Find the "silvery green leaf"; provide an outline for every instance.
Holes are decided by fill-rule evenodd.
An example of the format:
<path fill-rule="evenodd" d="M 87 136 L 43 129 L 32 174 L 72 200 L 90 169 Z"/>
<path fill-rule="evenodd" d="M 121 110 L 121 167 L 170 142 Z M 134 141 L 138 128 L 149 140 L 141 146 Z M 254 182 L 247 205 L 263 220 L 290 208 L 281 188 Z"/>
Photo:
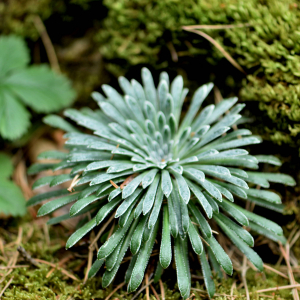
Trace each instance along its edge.
<path fill-rule="evenodd" d="M 240 187 L 245 188 L 243 189 L 247 189 L 249 188 L 247 184 L 244 180 L 234 176 L 233 175 L 231 176 L 226 175 L 212 172 L 206 171 L 205 173 L 231 183 Z"/>
<path fill-rule="evenodd" d="M 194 118 L 202 104 L 204 100 L 207 96 L 213 87 L 213 83 L 208 83 L 210 84 L 203 85 L 199 88 L 195 92 L 188 110 L 181 124 L 180 128 L 184 128 L 191 125 Z"/>
<path fill-rule="evenodd" d="M 164 195 L 168 198 L 172 191 L 173 187 L 170 175 L 168 171 L 164 170 L 162 171 L 161 182 L 161 187 L 164 194 Z"/>
<path fill-rule="evenodd" d="M 101 169 L 113 166 L 114 165 L 124 163 L 131 163 L 126 160 L 121 160 L 123 161 L 117 160 L 101 160 L 103 161 L 99 161 L 88 164 L 88 165 L 85 170 L 86 171 L 98 170 Z"/>
<path fill-rule="evenodd" d="M 54 128 L 57 128 L 67 132 L 78 132 L 80 131 L 60 116 L 49 114 L 51 115 L 48 115 L 43 118 L 43 122 L 48 125 Z"/>
<path fill-rule="evenodd" d="M 173 114 L 172 113 L 169 117 L 168 122 L 170 130 L 171 138 L 174 137 L 175 134 L 177 129 L 177 123 L 175 118 Z"/>
<path fill-rule="evenodd" d="M 117 229 L 115 233 L 101 246 L 98 252 L 97 257 L 99 260 L 104 258 L 108 257 L 117 246 L 124 236 L 128 231 L 133 220 L 133 213 L 132 213 L 129 218 L 124 227 L 122 229 L 121 227 Z M 134 226 L 130 227 L 133 228 L 133 227 Z"/>
<path fill-rule="evenodd" d="M 191 131 L 191 127 L 188 127 L 184 129 L 178 140 L 179 148 L 181 149 L 184 145 L 187 140 L 190 136 Z"/>
<path fill-rule="evenodd" d="M 236 207 L 237 206 L 230 202 L 229 202 L 225 199 L 223 199 L 223 200 L 219 205 L 222 209 L 238 222 L 242 225 L 247 226 L 249 225 L 249 221 L 248 220 L 247 215 L 244 214 L 244 210 L 243 212 Z"/>
<path fill-rule="evenodd" d="M 212 231 L 210 226 L 198 208 L 194 204 L 194 203 L 190 201 L 188 205 L 188 207 L 190 211 L 194 217 L 202 233 L 207 237 L 211 237 L 212 235 Z"/>
<path fill-rule="evenodd" d="M 119 193 L 120 195 L 122 191 L 121 188 L 120 188 L 113 190 L 109 195 L 108 200 L 109 202 L 119 195 Z"/>
<path fill-rule="evenodd" d="M 224 250 L 212 235 L 210 238 L 205 238 L 205 239 L 208 243 L 210 246 L 210 248 L 214 254 L 215 257 L 224 270 L 228 275 L 232 275 L 233 271 L 233 268 L 232 263 L 229 257 Z"/>
<path fill-rule="evenodd" d="M 126 163 L 122 163 L 116 164 L 113 165 L 108 168 L 107 173 L 116 173 L 131 169 L 135 166 L 134 164 L 129 162 L 129 164 L 127 161 Z"/>
<path fill-rule="evenodd" d="M 223 202 L 218 200 L 217 200 L 213 198 L 205 191 L 203 191 L 203 194 L 212 208 L 213 212 L 218 213 L 219 213 L 219 207 L 218 203 Z"/>
<path fill-rule="evenodd" d="M 72 206 L 70 209 L 70 216 L 77 214 L 79 212 L 87 206 L 95 201 L 99 199 L 99 198 L 100 197 L 92 195 L 94 196 L 89 196 L 79 200 L 74 204 Z"/>
<path fill-rule="evenodd" d="M 200 153 L 200 154 L 197 155 L 198 160 L 202 158 L 209 158 L 210 156 L 214 156 L 218 154 L 219 153 L 218 151 L 214 149 L 212 149 L 205 151 Z"/>
<path fill-rule="evenodd" d="M 166 101 L 168 92 L 168 84 L 165 80 L 161 80 L 159 83 L 157 90 L 158 96 L 158 101 L 160 110 L 163 110 L 166 105 Z"/>
<path fill-rule="evenodd" d="M 234 222 L 223 214 L 219 214 L 217 217 L 217 219 L 219 219 L 230 229 L 244 241 L 248 246 L 253 247 L 254 245 L 254 240 L 250 233 L 245 229 Z M 215 219 L 215 216 L 214 217 Z"/>
<path fill-rule="evenodd" d="M 125 274 L 125 281 L 124 279 L 125 283 L 129 284 L 128 283 L 129 281 L 134 267 L 136 262 L 137 258 L 138 255 L 133 255 L 130 261 L 129 265 Z"/>
<path fill-rule="evenodd" d="M 126 125 L 126 120 L 122 115 L 119 110 L 116 109 L 111 103 L 107 102 L 102 102 L 100 105 L 100 106 L 102 110 L 105 114 L 107 116 L 112 119 L 116 122 L 120 123 L 121 125 L 125 127 Z"/>
<path fill-rule="evenodd" d="M 204 182 L 205 178 L 205 176 L 203 172 L 197 169 L 190 167 L 184 167 L 184 171 L 183 172 L 184 176 L 198 183 L 200 182 Z"/>
<path fill-rule="evenodd" d="M 206 124 L 210 124 L 214 122 L 223 114 L 228 110 L 237 102 L 238 98 L 234 97 L 233 98 L 225 99 L 218 103 L 215 108 L 213 112 L 210 116 L 206 122 L 208 123 Z"/>
<path fill-rule="evenodd" d="M 271 210 L 276 211 L 283 214 L 285 206 L 282 204 L 272 203 L 268 201 L 259 198 L 253 197 L 248 195 L 247 200 L 254 203 L 259 206 L 267 208 Z"/>
<path fill-rule="evenodd" d="M 262 199 L 268 201 L 272 203 L 276 203 L 279 204 L 281 203 L 281 199 L 279 195 L 273 192 L 269 191 L 261 190 L 251 188 L 245 191 L 249 197 L 250 196 Z"/>
<path fill-rule="evenodd" d="M 48 163 L 36 163 L 32 165 L 31 165 L 27 171 L 27 172 L 29 175 L 33 175 L 38 173 L 42 171 L 49 170 L 56 166 L 58 164 Z M 65 160 L 64 163 L 66 163 Z"/>
<path fill-rule="evenodd" d="M 49 150 L 51 151 L 46 151 L 39 154 L 37 158 L 38 160 L 45 159 L 58 159 L 58 160 L 67 158 L 68 153 L 54 150 Z"/>
<path fill-rule="evenodd" d="M 66 144 L 71 145 L 90 145 L 91 143 L 100 142 L 101 142 L 100 138 L 96 137 L 92 135 L 79 133 L 73 132 L 63 135 L 65 136 L 63 137 L 67 139 Z"/>
<path fill-rule="evenodd" d="M 155 198 L 157 189 L 160 179 L 160 174 L 156 174 L 156 175 L 153 181 L 148 189 L 146 196 L 143 203 L 143 213 L 144 215 L 148 213 L 151 209 L 153 205 Z"/>
<path fill-rule="evenodd" d="M 131 112 L 131 116 L 134 116 L 136 120 L 139 124 L 143 124 L 145 120 L 142 110 L 139 104 L 134 98 L 127 95 L 125 97 L 125 101 L 128 107 L 128 108 Z"/>
<path fill-rule="evenodd" d="M 192 129 L 194 132 L 199 130 L 203 125 L 207 125 L 207 124 L 206 120 L 209 118 L 213 111 L 215 107 L 216 106 L 212 104 L 207 106 L 206 106 L 200 113 L 196 118 L 192 124 Z"/>
<path fill-rule="evenodd" d="M 163 200 L 164 195 L 162 190 L 160 186 L 159 185 L 157 191 L 156 195 L 155 200 L 151 214 L 149 218 L 148 227 L 152 227 L 156 223 L 160 213 Z"/>
<path fill-rule="evenodd" d="M 217 138 L 229 130 L 230 130 L 230 127 L 222 127 L 214 131 L 208 131 L 202 139 L 197 145 L 197 149 L 200 149 L 198 148 L 202 147 L 207 144 L 211 141 Z"/>
<path fill-rule="evenodd" d="M 266 163 L 278 166 L 281 166 L 282 164 L 280 160 L 275 156 L 269 155 L 255 155 L 255 157 L 258 161 L 260 163 Z"/>
<path fill-rule="evenodd" d="M 71 193 L 66 189 L 59 189 L 61 190 L 56 190 L 48 192 L 42 194 L 38 194 L 29 199 L 26 204 L 27 207 L 38 204 L 39 203 L 47 199 L 50 199 L 65 195 Z M 74 189 L 78 189 L 81 187 L 77 187 Z M 86 187 L 85 185 L 84 189 Z"/>
<path fill-rule="evenodd" d="M 212 127 L 213 129 L 220 128 L 222 126 L 227 126 L 231 127 L 233 125 L 237 123 L 237 122 L 242 116 L 238 114 L 228 114 L 225 116 L 220 120 Z"/>
<path fill-rule="evenodd" d="M 182 218 L 183 214 L 181 210 L 181 204 L 180 202 L 181 198 L 179 194 L 178 187 L 176 187 L 176 183 L 174 181 L 173 184 L 173 190 L 171 194 L 171 200 L 167 200 L 172 202 L 172 203 L 175 215 L 175 220 L 177 223 L 178 230 L 179 236 L 183 239 L 185 238 L 186 234 L 185 230 L 183 228 L 183 222 Z"/>
<path fill-rule="evenodd" d="M 130 216 L 132 211 L 134 214 L 133 210 L 135 206 L 139 199 L 139 197 L 136 197 L 129 207 L 119 218 L 119 223 L 120 227 L 122 227 L 123 228 L 126 224 Z"/>
<path fill-rule="evenodd" d="M 206 174 L 213 176 L 215 175 L 219 175 L 231 177 L 230 171 L 226 168 L 221 166 L 208 165 L 204 165 L 200 164 L 202 165 L 197 165 L 196 168 L 201 170 L 202 171 Z"/>
<path fill-rule="evenodd" d="M 199 159 L 195 156 L 191 156 L 191 157 L 181 160 L 180 161 L 180 165 L 181 165 L 197 162 L 198 160 Z"/>
<path fill-rule="evenodd" d="M 119 243 L 118 245 L 110 255 L 106 258 L 105 263 L 105 264 L 107 271 L 111 271 L 114 267 L 117 261 L 119 253 L 123 243 L 124 237 Z"/>
<path fill-rule="evenodd" d="M 247 155 L 243 155 L 243 156 L 232 157 L 217 159 L 219 158 L 213 159 L 203 159 L 203 162 L 216 164 L 220 165 L 231 166 L 244 167 L 252 169 L 258 169 L 258 165 L 257 162 L 252 159 L 252 156 Z"/>
<path fill-rule="evenodd" d="M 233 148 L 235 148 L 248 145 L 257 144 L 262 142 L 262 139 L 257 137 L 251 136 L 253 137 L 249 137 L 233 140 L 229 141 L 213 145 L 213 148 L 217 150 L 223 150 Z"/>
<path fill-rule="evenodd" d="M 229 190 L 222 186 L 216 183 L 216 181 L 207 180 L 209 181 L 220 191 L 222 195 L 223 195 L 229 200 L 232 202 L 234 202 L 234 200 L 233 196 Z"/>
<path fill-rule="evenodd" d="M 168 94 L 167 97 L 163 111 L 167 119 L 171 114 L 174 114 L 174 103 L 173 98 L 171 94 Z"/>
<path fill-rule="evenodd" d="M 180 114 L 181 110 L 181 104 L 182 106 L 181 100 L 181 96 L 183 88 L 183 80 L 182 76 L 178 75 L 173 81 L 171 84 L 171 89 L 170 87 L 172 97 L 174 102 L 174 108 L 175 116 L 177 116 Z"/>
<path fill-rule="evenodd" d="M 183 167 L 180 165 L 172 165 L 168 167 L 168 171 L 169 169 L 171 173 L 174 172 L 180 174 L 184 173 L 183 172 Z"/>
<path fill-rule="evenodd" d="M 43 216 L 48 214 L 70 203 L 78 199 L 78 192 L 77 194 L 73 194 L 62 197 L 51 201 L 44 204 L 38 211 L 37 216 Z"/>
<path fill-rule="evenodd" d="M 207 289 L 209 297 L 211 298 L 214 296 L 215 292 L 215 286 L 212 273 L 204 250 L 203 250 L 202 254 L 199 257 L 201 265 L 202 272 L 204 279 L 205 285 Z"/>
<path fill-rule="evenodd" d="M 128 286 L 128 292 L 131 292 L 137 289 L 141 283 L 143 279 L 145 270 L 149 260 L 155 240 L 157 233 L 159 225 L 158 221 L 153 228 L 150 237 L 147 242 L 142 245 L 138 255 L 137 260 L 133 269 L 130 280 Z"/>
<path fill-rule="evenodd" d="M 166 118 L 164 114 L 162 113 L 164 112 L 159 111 L 157 115 L 157 120 L 158 128 L 161 133 L 163 133 L 164 129 L 164 127 L 166 124 Z"/>
<path fill-rule="evenodd" d="M 169 88 L 169 82 L 170 84 L 169 77 L 169 76 L 167 72 L 163 71 L 164 72 L 161 72 L 159 77 L 159 81 L 165 80 Z"/>
<path fill-rule="evenodd" d="M 127 108 L 123 98 L 115 89 L 108 85 L 105 84 L 101 86 L 104 92 L 109 99 L 109 101 L 113 104 L 109 106 L 111 106 L 116 107 L 118 110 L 119 111 L 119 115 L 123 115 L 125 117 L 129 117 L 130 115 L 130 113 Z M 104 103 L 108 103 L 108 101 L 104 102 L 100 102 L 99 105 L 102 109 L 102 104 Z M 105 111 L 104 112 L 108 117 L 110 117 Z"/>
<path fill-rule="evenodd" d="M 143 210 L 143 203 L 146 196 L 146 194 L 144 194 L 136 207 L 134 213 L 134 217 L 135 219 L 138 218 L 141 214 Z"/>
<path fill-rule="evenodd" d="M 219 184 L 220 185 L 225 188 L 231 193 L 243 199 L 247 199 L 247 195 L 245 190 L 236 186 L 232 184 L 220 181 L 214 180 L 208 180 L 211 181 L 217 188 Z"/>
<path fill-rule="evenodd" d="M 134 172 L 138 172 L 152 167 L 152 168 L 157 166 L 154 164 L 146 163 L 148 164 L 136 164 L 133 166 L 133 170 Z"/>
<path fill-rule="evenodd" d="M 247 172 L 248 176 L 251 175 L 251 179 L 254 176 L 258 178 L 260 180 L 266 180 L 270 182 L 280 183 L 283 184 L 291 186 L 297 185 L 294 179 L 290 176 L 285 174 L 267 173 L 251 172 Z"/>
<path fill-rule="evenodd" d="M 98 226 L 112 210 L 122 201 L 121 197 L 116 197 L 118 198 L 115 198 L 111 201 L 105 205 L 101 207 L 101 208 L 98 212 L 96 216 L 96 222 Z"/>
<path fill-rule="evenodd" d="M 261 271 L 263 270 L 263 263 L 261 259 L 257 254 L 257 253 L 252 250 L 247 244 L 238 237 L 236 233 L 231 230 L 216 216 L 215 219 L 216 220 L 218 224 L 226 234 L 238 248 L 241 252 L 245 254 L 247 257 L 254 265 L 257 268 Z"/>
<path fill-rule="evenodd" d="M 156 131 L 155 134 L 155 139 L 160 146 L 162 147 L 163 145 L 163 140 L 162 136 L 160 132 Z"/>
<path fill-rule="evenodd" d="M 190 181 L 186 179 L 187 184 L 188 182 L 189 188 L 190 188 L 192 192 L 198 200 L 200 204 L 204 210 L 209 219 L 211 218 L 213 213 L 211 205 L 209 204 L 207 200 L 204 196 L 200 190 L 200 189 L 197 185 Z"/>
<path fill-rule="evenodd" d="M 83 226 L 81 227 L 72 234 L 67 241 L 66 245 L 66 249 L 68 249 L 78 242 L 80 239 L 93 229 L 96 225 L 96 222 L 94 217 L 92 220 L 91 220 Z"/>
<path fill-rule="evenodd" d="M 157 105 L 156 90 L 154 83 L 153 78 L 151 73 L 146 67 L 142 68 L 141 77 L 142 75 L 142 80 L 144 88 L 146 99 L 147 100 L 153 104 L 156 109 Z"/>
<path fill-rule="evenodd" d="M 203 245 L 199 235 L 199 233 L 198 231 L 192 223 L 190 219 L 190 221 L 188 233 L 190 241 L 191 241 L 192 247 L 195 253 L 199 255 L 202 253 L 203 249 Z"/>
<path fill-rule="evenodd" d="M 144 189 L 150 185 L 153 181 L 158 171 L 158 169 L 154 168 L 156 169 L 153 169 L 149 170 L 143 178 L 142 183 L 142 185 L 143 189 Z"/>
<path fill-rule="evenodd" d="M 40 178 L 37 180 L 36 180 L 32 186 L 32 188 L 33 190 L 41 187 L 47 185 L 49 185 L 56 176 L 47 176 Z"/>
<path fill-rule="evenodd" d="M 171 137 L 171 130 L 169 126 L 170 125 L 165 125 L 163 131 L 163 139 L 165 143 L 169 141 Z"/>
<path fill-rule="evenodd" d="M 134 255 L 137 254 L 140 248 L 142 241 L 143 233 L 146 226 L 147 221 L 149 216 L 147 215 L 140 217 L 136 230 L 135 230 L 131 239 L 130 246 L 131 253 Z"/>
<path fill-rule="evenodd" d="M 132 79 L 131 82 L 131 84 L 133 88 L 135 94 L 135 98 L 138 99 L 141 103 L 142 108 L 143 106 L 144 101 L 146 101 L 146 98 L 144 90 L 141 84 L 134 79 Z"/>
<path fill-rule="evenodd" d="M 231 174 L 238 175 L 241 177 L 246 178 L 248 177 L 247 173 L 243 170 L 235 168 L 232 168 L 228 167 L 227 169 L 229 170 Z"/>
<path fill-rule="evenodd" d="M 188 292 L 190 288 L 190 282 L 189 275 L 187 272 L 187 268 L 184 255 L 186 255 L 183 250 L 184 246 L 182 244 L 186 241 L 183 241 L 180 237 L 176 237 L 174 243 L 175 261 L 176 265 L 177 281 L 178 285 L 181 295 L 186 295 Z"/>
<path fill-rule="evenodd" d="M 141 188 L 136 188 L 133 193 L 129 196 L 125 198 L 123 194 L 122 196 L 123 200 L 124 199 L 121 205 L 119 207 L 116 212 L 115 218 L 117 218 L 119 217 L 126 212 L 126 211 L 130 206 L 136 199 L 140 194 L 141 194 L 142 190 Z M 123 193 L 124 195 L 124 190 L 123 188 Z"/>
<path fill-rule="evenodd" d="M 116 147 L 117 146 L 113 145 L 99 141 L 95 142 L 93 142 L 88 145 L 88 148 L 100 150 L 104 150 L 111 151 L 115 149 Z"/>
<path fill-rule="evenodd" d="M 133 89 L 129 81 L 125 77 L 121 76 L 118 79 L 119 84 L 124 93 L 124 94 L 128 95 L 132 97 L 135 97 L 135 94 Z"/>
<path fill-rule="evenodd" d="M 118 136 L 123 137 L 129 137 L 130 135 L 130 134 L 124 127 L 117 123 L 111 122 L 113 123 L 109 123 L 108 126 L 111 130 L 113 132 Z"/>
<path fill-rule="evenodd" d="M 246 181 L 260 186 L 265 188 L 269 188 L 270 186 L 270 185 L 267 179 L 256 176 L 257 175 L 253 172 L 250 172 L 248 171 L 246 172 L 248 176 L 247 178 L 242 178 Z M 237 177 L 240 177 L 238 174 Z M 255 174 L 252 174 L 253 173 Z"/>
<path fill-rule="evenodd" d="M 148 133 L 150 137 L 155 138 L 155 127 L 152 121 L 151 121 L 147 119 L 145 123 L 147 133 Z"/>
<path fill-rule="evenodd" d="M 127 126 L 132 132 L 139 136 L 141 136 L 145 133 L 144 132 L 142 128 L 138 123 L 133 120 L 126 120 Z"/>
<path fill-rule="evenodd" d="M 168 209 L 166 205 L 164 205 L 163 210 L 163 221 L 162 234 L 162 238 L 160 246 L 159 260 L 162 267 L 165 269 L 170 265 L 172 259 L 171 240 L 170 230 L 169 219 L 169 214 Z"/>
<path fill-rule="evenodd" d="M 180 174 L 176 172 L 174 172 L 171 168 L 170 171 L 174 176 L 176 180 L 176 182 L 178 186 L 179 193 L 181 197 L 186 204 L 189 202 L 190 198 L 190 191 L 187 183 L 184 177 Z"/>
<path fill-rule="evenodd" d="M 67 109 L 64 111 L 64 115 L 68 117 L 72 120 L 76 122 L 78 124 L 90 129 L 95 130 L 99 130 L 107 129 L 107 126 L 104 124 L 100 122 L 90 118 L 86 116 L 80 112 L 74 109 Z"/>
<path fill-rule="evenodd" d="M 89 151 L 83 152 L 75 152 L 68 155 L 68 162 L 74 162 L 91 161 L 98 160 L 109 159 L 111 156 L 111 154 L 106 152 L 96 151 Z"/>
<path fill-rule="evenodd" d="M 106 101 L 105 97 L 101 94 L 99 92 L 95 92 L 95 91 L 91 93 L 91 96 L 93 99 L 94 100 L 98 103 L 100 104 L 102 102 Z"/>
<path fill-rule="evenodd" d="M 102 183 L 116 178 L 121 177 L 132 174 L 132 171 L 124 171 L 124 172 L 113 174 L 103 173 L 99 175 L 96 175 L 92 181 L 91 180 L 90 185 L 93 185 Z"/>
<path fill-rule="evenodd" d="M 250 221 L 249 224 L 250 229 L 260 234 L 265 236 L 271 240 L 275 241 L 276 242 L 280 242 L 284 245 L 285 245 L 287 241 L 285 237 L 283 236 L 279 236 L 272 232 L 273 231 L 268 230 L 265 228 L 257 224 Z"/>
<path fill-rule="evenodd" d="M 95 276 L 98 272 L 102 266 L 105 261 L 104 259 L 100 260 L 97 260 L 96 258 L 96 260 L 91 267 L 89 271 L 88 276 L 89 279 Z"/>
<path fill-rule="evenodd" d="M 220 192 L 212 183 L 205 179 L 202 183 L 202 181 L 198 181 L 198 184 L 202 186 L 211 196 L 219 201 L 222 201 L 222 196 Z"/>

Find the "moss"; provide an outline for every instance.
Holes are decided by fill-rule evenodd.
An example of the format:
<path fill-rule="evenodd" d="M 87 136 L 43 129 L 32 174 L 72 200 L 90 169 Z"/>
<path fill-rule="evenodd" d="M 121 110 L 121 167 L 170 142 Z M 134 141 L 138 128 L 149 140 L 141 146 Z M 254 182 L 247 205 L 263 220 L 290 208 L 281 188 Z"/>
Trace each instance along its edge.
<path fill-rule="evenodd" d="M 192 56 L 192 61 L 186 61 L 192 63 L 198 60 L 207 61 L 212 65 L 219 64 L 222 54 L 201 37 L 195 34 L 182 31 L 180 27 L 184 25 L 209 24 L 249 24 L 248 27 L 219 30 L 204 30 L 223 46 L 238 62 L 246 71 L 248 75 L 242 82 L 243 87 L 239 97 L 243 101 L 258 101 L 260 109 L 266 113 L 270 121 L 263 120 L 269 130 L 261 133 L 278 144 L 287 144 L 300 147 L 300 85 L 299 81 L 300 73 L 298 68 L 300 61 L 299 51 L 300 1 L 290 0 L 187 0 L 183 2 L 178 0 L 159 1 L 155 0 L 119 0 L 115 1 L 103 0 L 109 11 L 108 16 L 104 21 L 104 28 L 98 33 L 98 39 L 103 55 L 111 62 L 110 69 L 118 74 L 133 65 L 140 64 L 149 64 L 161 69 L 172 64 L 170 51 L 176 52 L 181 62 L 188 56 Z M 240 74 L 235 76 L 237 83 L 244 77 Z"/>

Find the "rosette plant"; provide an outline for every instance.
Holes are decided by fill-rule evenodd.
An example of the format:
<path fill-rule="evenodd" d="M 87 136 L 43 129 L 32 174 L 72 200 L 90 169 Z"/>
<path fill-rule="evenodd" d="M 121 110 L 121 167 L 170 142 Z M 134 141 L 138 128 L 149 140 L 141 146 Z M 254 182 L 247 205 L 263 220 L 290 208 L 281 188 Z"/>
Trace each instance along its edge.
<path fill-rule="evenodd" d="M 104 263 L 106 267 L 102 281 L 104 287 L 108 286 L 114 278 L 126 253 L 132 256 L 125 278 L 129 292 L 136 290 L 141 283 L 154 245 L 160 251 L 155 276 L 156 281 L 165 268 L 169 267 L 174 256 L 179 289 L 184 299 L 190 296 L 191 279 L 188 256 L 189 248 L 199 257 L 206 286 L 211 298 L 215 290 L 210 264 L 218 273 L 222 269 L 231 276 L 233 270 L 231 260 L 216 239 L 210 224 L 217 224 L 219 228 L 253 264 L 259 271 L 263 269 L 263 261 L 251 248 L 255 242 L 243 225 L 274 240 L 284 242 L 281 226 L 238 205 L 234 201 L 247 200 L 276 211 L 282 211 L 281 199 L 276 193 L 256 188 L 257 184 L 263 188 L 269 188 L 269 182 L 277 182 L 294 186 L 294 181 L 289 175 L 257 172 L 258 163 L 281 164 L 276 157 L 263 155 L 251 156 L 242 146 L 260 143 L 261 139 L 246 129 L 233 130 L 232 126 L 242 121 L 239 113 L 245 104 L 236 104 L 238 98 L 230 98 L 201 109 L 202 103 L 212 88 L 213 84 L 206 84 L 197 90 L 186 113 L 182 115 L 182 106 L 188 90 L 183 87 L 183 79 L 178 75 L 170 85 L 167 73 L 161 73 L 157 89 L 149 69 L 142 68 L 142 85 L 135 80 L 130 82 L 122 76 L 118 80 L 125 97 L 109 86 L 103 84 L 103 90 L 107 98 L 96 92 L 91 95 L 101 108 L 95 111 L 86 108 L 81 110 L 67 109 L 65 115 L 88 131 L 80 131 L 70 123 L 56 116 L 48 116 L 45 122 L 68 131 L 65 136 L 67 152 L 48 151 L 40 155 L 40 159 L 59 159 L 59 163 L 35 164 L 29 170 L 30 175 L 46 169 L 56 170 L 70 168 L 70 173 L 38 179 L 34 184 L 33 189 L 45 185 L 55 186 L 67 181 L 71 181 L 69 189 L 60 189 L 37 195 L 28 201 L 28 205 L 35 205 L 47 199 L 51 200 L 39 208 L 38 215 L 43 216 L 73 202 L 69 213 L 50 219 L 49 224 L 54 224 L 66 219 L 86 214 L 79 228 L 68 239 L 65 247 L 70 248 L 91 230 L 109 231 L 109 221 L 115 218 L 118 222 L 113 234 L 100 246 L 97 257 L 89 272 L 90 277 L 95 275 Z"/>

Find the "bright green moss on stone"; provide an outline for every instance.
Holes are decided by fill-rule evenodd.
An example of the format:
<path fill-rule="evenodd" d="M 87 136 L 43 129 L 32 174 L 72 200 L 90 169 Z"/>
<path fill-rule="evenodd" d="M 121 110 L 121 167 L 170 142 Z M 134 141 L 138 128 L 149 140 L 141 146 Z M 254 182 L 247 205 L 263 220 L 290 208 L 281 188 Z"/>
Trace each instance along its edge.
<path fill-rule="evenodd" d="M 289 144 L 295 146 L 300 146 L 300 103 L 299 99 L 300 89 L 300 58 L 299 54 L 300 46 L 299 40 L 300 34 L 300 1 L 288 0 L 209 0 L 202 1 L 190 0 L 183 1 L 171 0 L 162 1 L 146 0 L 120 0 L 116 1 L 104 0 L 104 4 L 109 8 L 108 16 L 104 21 L 104 28 L 97 36 L 103 55 L 112 63 L 111 70 L 118 73 L 132 65 L 141 64 L 149 64 L 158 67 L 166 67 L 171 60 L 170 50 L 173 45 L 180 61 L 182 56 L 192 56 L 196 59 L 204 59 L 215 65 L 223 57 L 221 53 L 201 37 L 181 30 L 182 25 L 210 24 L 249 24 L 249 27 L 237 28 L 222 30 L 205 30 L 205 32 L 219 42 L 238 62 L 246 71 L 248 75 L 243 82 L 243 87 L 241 91 L 241 101 L 259 101 L 259 108 L 264 111 L 271 120 L 264 132 L 270 139 L 279 144 Z"/>

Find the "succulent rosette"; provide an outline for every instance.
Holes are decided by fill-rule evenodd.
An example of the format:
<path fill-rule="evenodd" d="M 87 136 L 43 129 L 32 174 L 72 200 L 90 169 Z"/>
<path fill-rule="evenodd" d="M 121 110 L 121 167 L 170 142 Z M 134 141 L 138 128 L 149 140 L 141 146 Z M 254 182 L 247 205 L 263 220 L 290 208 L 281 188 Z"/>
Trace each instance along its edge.
<path fill-rule="evenodd" d="M 127 251 L 132 256 L 125 277 L 129 292 L 136 290 L 142 282 L 156 239 L 159 256 L 154 278 L 158 281 L 163 270 L 169 267 L 174 256 L 179 289 L 184 299 L 190 296 L 191 279 L 188 254 L 191 248 L 199 258 L 208 293 L 211 298 L 215 291 L 211 267 L 218 272 L 222 269 L 230 276 L 233 271 L 232 262 L 215 237 L 210 224 L 214 223 L 251 262 L 259 270 L 263 270 L 263 261 L 251 248 L 255 242 L 246 227 L 277 241 L 285 242 L 281 227 L 269 220 L 245 209 L 235 203 L 235 199 L 246 200 L 275 211 L 284 211 L 279 194 L 255 187 L 269 188 L 271 182 L 294 185 L 295 181 L 289 176 L 284 174 L 264 173 L 257 171 L 259 163 L 281 164 L 277 157 L 262 155 L 253 156 L 240 147 L 260 143 L 261 139 L 246 129 L 233 129 L 233 125 L 243 123 L 240 113 L 245 104 L 237 104 L 237 98 L 225 99 L 219 103 L 201 108 L 203 102 L 213 87 L 211 83 L 202 86 L 196 90 L 186 113 L 182 115 L 182 106 L 188 92 L 183 86 L 183 79 L 178 75 L 170 85 L 167 72 L 161 72 L 157 89 L 149 69 L 142 68 L 142 85 L 135 80 L 129 81 L 123 77 L 118 78 L 124 96 L 108 85 L 102 85 L 106 98 L 96 91 L 91 95 L 101 109 L 94 111 L 87 108 L 79 110 L 67 109 L 64 115 L 85 129 L 79 130 L 72 124 L 57 116 L 47 116 L 45 122 L 66 131 L 66 152 L 50 151 L 40 154 L 39 159 L 59 159 L 57 163 L 34 164 L 29 170 L 30 175 L 47 169 L 58 170 L 71 168 L 70 173 L 38 179 L 34 184 L 33 189 L 46 185 L 55 186 L 70 180 L 70 188 L 55 190 L 34 196 L 27 205 L 34 205 L 48 199 L 52 200 L 39 207 L 38 215 L 43 216 L 73 202 L 69 213 L 50 219 L 48 224 L 55 224 L 82 214 L 85 223 L 71 235 L 65 247 L 70 248 L 92 230 L 110 231 L 109 221 L 114 218 L 118 220 L 113 233 L 102 246 L 100 242 L 97 257 L 89 272 L 89 277 L 94 276 L 104 263 L 106 267 L 102 280 L 104 288 L 112 282 Z"/>

